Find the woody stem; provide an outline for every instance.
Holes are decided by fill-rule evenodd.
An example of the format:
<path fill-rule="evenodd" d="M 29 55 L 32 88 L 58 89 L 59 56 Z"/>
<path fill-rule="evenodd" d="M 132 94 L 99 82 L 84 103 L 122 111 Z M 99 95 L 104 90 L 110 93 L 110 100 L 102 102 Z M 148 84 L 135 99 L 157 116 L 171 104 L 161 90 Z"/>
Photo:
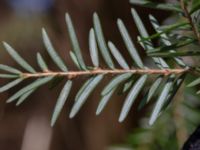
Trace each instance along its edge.
<path fill-rule="evenodd" d="M 54 72 L 50 71 L 46 72 L 28 73 L 22 73 L 22 77 L 27 78 L 31 78 L 46 77 L 51 76 L 56 77 L 61 76 L 70 78 L 74 78 L 78 76 L 89 75 L 107 74 L 122 74 L 126 73 L 139 74 L 156 74 L 163 75 L 178 74 L 182 74 L 189 71 L 189 69 L 129 69 L 125 70 L 121 69 L 116 69 L 112 70 L 106 69 L 96 69 L 94 70 L 78 71 L 60 72 Z"/>

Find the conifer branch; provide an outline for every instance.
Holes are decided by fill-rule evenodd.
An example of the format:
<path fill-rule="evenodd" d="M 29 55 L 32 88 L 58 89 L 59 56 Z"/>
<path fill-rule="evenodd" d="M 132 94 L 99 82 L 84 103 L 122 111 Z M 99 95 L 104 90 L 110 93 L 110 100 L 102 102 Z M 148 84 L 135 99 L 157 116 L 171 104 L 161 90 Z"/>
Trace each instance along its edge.
<path fill-rule="evenodd" d="M 41 86 L 57 79 L 63 78 L 67 79 L 65 84 L 58 97 L 53 113 L 51 124 L 53 127 L 68 97 L 73 86 L 73 79 L 82 76 L 87 76 L 89 77 L 76 94 L 75 101 L 70 114 L 70 118 L 74 117 L 82 107 L 90 95 L 101 82 L 106 75 L 111 75 L 112 79 L 106 85 L 102 91 L 99 104 L 97 108 L 96 114 L 99 115 L 111 98 L 115 91 L 120 90 L 121 93 L 127 94 L 118 122 L 122 122 L 127 116 L 137 97 L 143 89 L 149 76 L 154 75 L 156 76 L 155 81 L 153 81 L 146 93 L 146 95 L 140 103 L 140 108 L 141 108 L 148 104 L 153 97 L 158 97 L 158 98 L 152 112 L 149 123 L 150 125 L 154 123 L 163 109 L 167 108 L 188 74 L 195 72 L 200 72 L 198 67 L 193 68 L 187 65 L 181 58 L 175 56 L 187 56 L 191 55 L 191 52 L 188 53 L 175 51 L 180 45 L 179 41 L 176 43 L 172 43 L 167 33 L 174 30 L 181 26 L 170 27 L 166 30 L 162 30 L 155 17 L 150 15 L 150 21 L 156 32 L 154 37 L 159 37 L 162 44 L 157 48 L 153 47 L 155 46 L 144 25 L 136 10 L 132 9 L 131 12 L 136 25 L 140 34 L 138 37 L 138 42 L 152 60 L 152 62 L 156 65 L 155 69 L 146 67 L 135 45 L 136 42 L 133 42 L 124 22 L 120 19 L 117 20 L 117 25 L 123 41 L 129 55 L 132 60 L 131 66 L 123 56 L 114 43 L 106 41 L 99 17 L 95 12 L 93 16 L 93 26 L 90 30 L 89 35 L 89 53 L 93 66 L 87 66 L 82 55 L 81 48 L 78 41 L 73 23 L 69 14 L 66 14 L 66 21 L 72 48 L 70 55 L 73 62 L 79 70 L 76 71 L 70 70 L 65 62 L 60 56 L 55 49 L 45 29 L 42 29 L 42 35 L 44 44 L 47 52 L 51 59 L 59 69 L 59 71 L 52 71 L 40 53 L 37 53 L 37 62 L 42 72 L 37 71 L 7 43 L 3 42 L 4 47 L 9 54 L 25 71 L 25 72 L 6 65 L 0 65 L 0 71 L 4 72 L 0 74 L 0 78 L 10 78 L 14 80 L 0 87 L 0 92 L 4 92 L 21 83 L 26 79 L 31 78 L 35 80 L 21 89 L 7 100 L 8 103 L 17 101 L 16 104 L 18 106 L 23 102 L 34 92 Z M 200 41 L 199 34 L 195 27 L 184 3 L 183 2 L 182 6 L 198 40 Z M 173 67 L 165 58 L 165 56 L 169 57 L 180 67 Z M 200 84 L 200 79 L 197 79 L 188 85 L 190 87 Z M 188 38 L 180 44 L 183 45 L 191 44 L 191 38 Z M 99 56 L 100 54 L 105 64 L 105 68 L 101 67 Z M 188 28 L 187 24 L 183 23 L 181 27 Z M 157 5 L 163 9 L 165 8 L 165 5 Z M 173 9 L 177 10 L 177 6 L 173 4 Z M 166 7 L 169 11 L 170 4 Z M 192 53 L 193 56 L 199 53 Z M 116 66 L 120 66 L 120 68 L 116 68 Z"/>
<path fill-rule="evenodd" d="M 76 77 L 88 75 L 89 76 L 101 74 L 109 74 L 113 75 L 129 73 L 134 74 L 142 75 L 146 74 L 151 75 L 162 75 L 167 76 L 172 74 L 176 74 L 177 75 L 185 73 L 189 71 L 191 69 L 185 68 L 181 69 L 125 69 L 112 69 L 114 70 L 108 69 L 99 69 L 83 71 L 78 71 L 60 72 L 54 72 L 50 71 L 46 72 L 28 73 L 21 73 L 21 77 L 26 78 L 38 78 L 51 76 L 52 77 L 66 77 L 69 79 L 76 78 Z"/>
<path fill-rule="evenodd" d="M 200 45 L 200 34 L 195 24 L 194 24 L 191 16 L 186 5 L 185 4 L 184 0 L 180 0 L 180 2 L 181 8 L 182 8 L 186 18 L 188 19 L 189 23 L 191 26 L 192 30 L 194 33 L 194 34 L 196 37 Z"/>

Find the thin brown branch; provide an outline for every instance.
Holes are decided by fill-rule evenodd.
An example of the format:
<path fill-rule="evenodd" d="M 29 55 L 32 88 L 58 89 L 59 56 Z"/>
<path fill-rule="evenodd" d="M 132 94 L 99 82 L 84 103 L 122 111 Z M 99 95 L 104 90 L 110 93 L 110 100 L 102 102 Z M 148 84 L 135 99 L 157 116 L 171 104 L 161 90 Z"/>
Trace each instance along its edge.
<path fill-rule="evenodd" d="M 106 69 L 96 69 L 94 70 L 78 71 L 60 72 L 50 72 L 52 71 L 47 72 L 29 73 L 22 73 L 22 77 L 27 78 L 37 78 L 41 77 L 54 76 L 54 77 L 59 76 L 64 76 L 70 78 L 74 78 L 78 76 L 89 75 L 106 74 L 121 74 L 125 73 L 140 74 L 155 74 L 164 75 L 166 76 L 172 74 L 182 74 L 189 71 L 189 69 L 161 69 L 163 70 L 157 69 L 131 69 L 127 70 L 119 69 L 110 70 Z"/>
<path fill-rule="evenodd" d="M 185 6 L 184 0 L 180 0 L 181 7 L 183 10 L 185 14 L 185 15 L 189 22 L 191 26 L 193 31 L 199 42 L 200 44 L 200 34 L 198 30 L 193 22 L 192 18 L 188 10 L 186 4 Z"/>

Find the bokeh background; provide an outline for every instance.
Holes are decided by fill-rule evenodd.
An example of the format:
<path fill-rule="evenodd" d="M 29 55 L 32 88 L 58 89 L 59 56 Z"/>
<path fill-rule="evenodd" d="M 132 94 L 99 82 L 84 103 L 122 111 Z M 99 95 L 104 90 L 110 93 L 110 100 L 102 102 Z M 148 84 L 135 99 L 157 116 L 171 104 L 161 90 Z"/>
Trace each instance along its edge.
<path fill-rule="evenodd" d="M 135 108 L 131 111 L 128 119 L 123 123 L 118 123 L 118 117 L 124 100 L 122 96 L 113 97 L 111 101 L 104 111 L 100 116 L 96 117 L 95 112 L 99 99 L 99 93 L 101 86 L 92 94 L 85 105 L 74 119 L 69 119 L 68 115 L 74 99 L 73 98 L 74 94 L 84 81 L 84 77 L 76 81 L 75 88 L 69 99 L 58 120 L 55 127 L 50 128 L 50 120 L 57 96 L 62 87 L 62 84 L 52 90 L 49 89 L 48 85 L 41 88 L 29 98 L 24 104 L 16 108 L 15 104 L 5 104 L 6 99 L 14 93 L 20 87 L 16 87 L 7 93 L 0 94 L 0 149 L 5 150 L 96 150 L 112 149 L 121 145 L 125 145 L 127 138 L 132 130 L 138 126 L 138 118 L 144 115 L 145 110 L 138 112 Z M 75 68 L 70 59 L 69 52 L 71 49 L 67 33 L 66 24 L 64 18 L 66 11 L 70 14 L 74 23 L 84 57 L 88 64 L 91 64 L 88 54 L 88 36 L 89 30 L 92 26 L 92 16 L 95 11 L 100 16 L 106 39 L 114 41 L 124 55 L 127 56 L 125 49 L 116 26 L 116 22 L 117 18 L 122 18 L 127 26 L 135 41 L 138 33 L 135 26 L 130 12 L 131 6 L 127 0 L 0 0 L 0 41 L 6 41 L 11 45 L 31 64 L 38 69 L 36 62 L 36 52 L 42 53 L 52 69 L 56 69 L 45 51 L 41 36 L 41 28 L 45 26 L 56 49 L 72 70 Z M 149 32 L 153 33 L 148 20 L 148 14 L 151 13 L 161 21 L 167 17 L 168 13 L 136 7 L 140 15 L 148 28 Z M 17 67 L 16 63 L 8 55 L 0 43 L 0 62 L 9 65 Z M 0 80 L 1 86 L 8 81 Z M 141 50 L 141 56 L 144 56 Z"/>

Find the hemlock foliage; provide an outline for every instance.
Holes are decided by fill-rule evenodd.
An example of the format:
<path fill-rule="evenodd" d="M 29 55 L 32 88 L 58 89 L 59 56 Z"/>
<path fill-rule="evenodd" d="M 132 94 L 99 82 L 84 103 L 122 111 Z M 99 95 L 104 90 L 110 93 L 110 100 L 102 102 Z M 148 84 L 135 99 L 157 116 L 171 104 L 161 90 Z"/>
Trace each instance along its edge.
<path fill-rule="evenodd" d="M 93 26 L 89 33 L 89 51 L 93 65 L 94 66 L 90 66 L 85 63 L 72 21 L 68 13 L 65 18 L 72 47 L 70 54 L 72 60 L 77 67 L 78 71 L 70 71 L 65 63 L 56 51 L 45 29 L 42 29 L 42 35 L 44 44 L 48 53 L 52 60 L 60 70 L 59 72 L 50 70 L 48 65 L 42 56 L 38 51 L 36 59 L 41 71 L 37 71 L 7 43 L 3 42 L 5 49 L 8 53 L 24 70 L 19 70 L 10 66 L 1 64 L 0 69 L 3 73 L 0 74 L 0 78 L 10 78 L 11 82 L 1 87 L 0 92 L 5 92 L 29 78 L 34 78 L 35 80 L 18 91 L 6 101 L 9 103 L 13 102 L 19 105 L 29 98 L 28 97 L 40 87 L 56 79 L 65 77 L 66 82 L 58 97 L 52 116 L 51 125 L 54 125 L 73 87 L 73 79 L 78 77 L 84 75 L 89 77 L 82 86 L 75 96 L 75 100 L 70 114 L 70 118 L 74 117 L 84 105 L 90 95 L 103 80 L 106 75 L 113 74 L 112 78 L 102 90 L 99 103 L 96 113 L 98 115 L 102 112 L 108 102 L 112 99 L 112 95 L 117 91 L 121 90 L 120 92 L 127 95 L 119 117 L 120 122 L 124 121 L 131 109 L 138 109 L 132 107 L 138 95 L 143 91 L 144 87 L 148 89 L 144 97 L 140 102 L 139 107 L 140 109 L 150 103 L 153 98 L 158 97 L 150 115 L 149 124 L 152 125 L 173 100 L 174 97 L 188 75 L 194 74 L 194 80 L 188 84 L 188 88 L 193 88 L 200 84 L 200 79 L 199 75 L 200 69 L 198 66 L 190 66 L 185 63 L 182 56 L 196 56 L 200 55 L 200 50 L 192 49 L 191 45 L 199 46 L 200 42 L 199 23 L 200 17 L 200 2 L 196 0 L 191 1 L 187 0 L 174 3 L 155 3 L 148 0 L 130 0 L 130 4 L 158 9 L 166 11 L 171 11 L 179 16 L 178 21 L 173 24 L 164 25 L 160 25 L 154 16 L 149 15 L 149 20 L 156 32 L 152 35 L 149 35 L 143 22 L 136 10 L 132 7 L 131 12 L 134 21 L 140 34 L 137 41 L 133 41 L 124 23 L 121 19 L 117 19 L 117 25 L 123 41 L 129 54 L 132 59 L 133 63 L 129 64 L 114 43 L 105 39 L 103 31 L 99 17 L 95 12 L 93 16 Z M 142 60 L 136 48 L 136 43 L 142 47 L 146 54 L 155 64 L 155 68 L 148 68 Z M 102 57 L 106 66 L 101 67 L 100 56 Z M 152 83 L 146 83 L 148 79 L 153 76 L 154 77 Z M 156 39 L 160 45 L 156 45 L 151 41 Z M 120 68 L 115 67 L 120 66 Z"/>

